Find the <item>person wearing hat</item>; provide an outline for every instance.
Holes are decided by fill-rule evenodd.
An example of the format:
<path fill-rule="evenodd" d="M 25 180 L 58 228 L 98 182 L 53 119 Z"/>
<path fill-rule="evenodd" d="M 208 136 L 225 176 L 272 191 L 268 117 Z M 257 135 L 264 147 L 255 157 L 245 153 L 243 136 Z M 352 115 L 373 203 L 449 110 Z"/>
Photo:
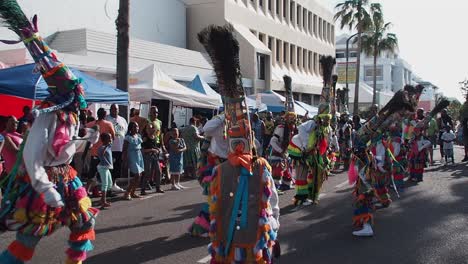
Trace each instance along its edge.
<path fill-rule="evenodd" d="M 9 175 L 0 184 L 5 190 L 0 210 L 0 232 L 9 231 L 16 231 L 15 239 L 0 255 L 0 264 L 22 264 L 31 260 L 41 239 L 53 234 L 62 227 L 66 226 L 70 231 L 68 239 L 65 264 L 80 264 L 87 259 L 87 252 L 93 249 L 92 241 L 96 239 L 94 227 L 98 210 L 92 207 L 92 203 L 75 170 L 70 164 L 76 151 L 86 145 L 96 143 L 99 138 L 99 130 L 97 126 L 85 129 L 86 133 L 80 133 L 78 115 L 79 110 L 87 107 L 84 95 L 84 89 L 79 78 L 68 68 L 46 44 L 38 31 L 36 16 L 30 21 L 16 1 L 0 1 L 0 18 L 7 28 L 15 32 L 25 45 L 35 62 L 35 71 L 40 72 L 48 87 L 49 94 L 39 107 L 32 111 L 35 119 L 25 140 L 18 150 L 18 158 Z M 48 250 L 56 250 L 55 246 Z"/>
<path fill-rule="evenodd" d="M 222 26 L 211 25 L 198 34 L 198 38 L 209 54 L 217 77 L 219 90 L 224 99 L 225 109 L 225 119 L 228 147 L 227 161 L 216 166 L 209 183 L 208 197 L 210 220 L 210 243 L 208 247 L 212 264 L 233 263 L 272 263 L 274 255 L 274 248 L 279 227 L 279 209 L 277 192 L 271 174 L 271 169 L 267 161 L 255 154 L 251 123 L 248 121 L 249 111 L 244 105 L 245 95 L 242 85 L 239 62 L 239 44 L 234 36 L 234 29 L 232 25 Z"/>

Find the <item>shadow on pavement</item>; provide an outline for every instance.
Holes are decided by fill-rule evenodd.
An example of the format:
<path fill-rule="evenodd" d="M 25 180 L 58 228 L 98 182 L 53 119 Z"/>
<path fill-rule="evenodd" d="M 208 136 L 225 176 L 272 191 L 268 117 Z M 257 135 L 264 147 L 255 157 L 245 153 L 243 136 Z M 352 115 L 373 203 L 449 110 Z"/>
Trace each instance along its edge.
<path fill-rule="evenodd" d="M 178 207 L 172 210 L 175 211 L 186 211 L 175 217 L 159 219 L 154 221 L 145 222 L 137 223 L 139 224 L 130 225 L 114 226 L 106 228 L 96 228 L 96 234 L 100 234 L 117 231 L 142 227 L 155 225 L 167 223 L 173 223 L 188 219 L 195 218 L 193 217 L 197 216 L 201 208 L 204 203 L 199 203 L 197 204 L 192 204 Z"/>
<path fill-rule="evenodd" d="M 468 176 L 468 169 L 464 164 L 440 170 L 450 175 L 448 179 L 440 177 L 439 170 L 427 175 L 426 181 L 413 186 L 409 182 L 407 186 L 412 188 L 402 193 L 400 199 L 393 195 L 394 203 L 388 208 L 375 212 L 374 237 L 365 239 L 353 237 L 351 233 L 352 201 L 351 197 L 341 196 L 330 197 L 326 199 L 317 207 L 307 208 L 301 211 L 303 215 L 294 223 L 286 223 L 297 226 L 293 228 L 287 226 L 288 232 L 281 232 L 282 247 L 286 249 L 279 263 L 327 263 L 391 264 L 396 263 L 406 264 L 447 263 L 466 263 L 468 253 L 465 248 L 468 232 L 466 218 L 468 214 L 468 181 L 462 179 Z M 455 183 L 449 182 L 447 187 L 441 187 L 439 181 L 446 181 L 451 179 L 460 179 Z M 343 210 L 344 206 L 350 210 Z"/>
<path fill-rule="evenodd" d="M 182 236 L 172 240 L 167 240 L 169 237 L 162 237 L 149 241 L 142 242 L 137 244 L 120 247 L 104 253 L 90 257 L 86 262 L 89 264 L 96 263 L 94 264 L 111 263 L 142 263 L 152 261 L 157 264 L 156 259 L 163 257 L 209 244 L 206 239 L 192 238 L 189 236 Z"/>

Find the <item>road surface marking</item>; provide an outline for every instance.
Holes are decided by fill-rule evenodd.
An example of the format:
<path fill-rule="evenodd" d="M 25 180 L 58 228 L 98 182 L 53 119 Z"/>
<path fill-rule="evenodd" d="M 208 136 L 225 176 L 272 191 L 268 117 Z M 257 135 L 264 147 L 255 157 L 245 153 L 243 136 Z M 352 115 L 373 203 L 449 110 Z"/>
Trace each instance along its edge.
<path fill-rule="evenodd" d="M 197 261 L 197 263 L 208 263 L 211 259 L 211 255 L 209 255 Z"/>
<path fill-rule="evenodd" d="M 345 181 L 335 186 L 335 188 L 337 188 L 338 189 L 343 187 L 347 185 L 348 183 L 348 181 Z"/>
<path fill-rule="evenodd" d="M 155 194 L 144 196 L 138 199 L 140 200 L 144 200 L 152 198 L 157 196 L 161 196 L 164 194 L 157 193 L 159 194 Z"/>

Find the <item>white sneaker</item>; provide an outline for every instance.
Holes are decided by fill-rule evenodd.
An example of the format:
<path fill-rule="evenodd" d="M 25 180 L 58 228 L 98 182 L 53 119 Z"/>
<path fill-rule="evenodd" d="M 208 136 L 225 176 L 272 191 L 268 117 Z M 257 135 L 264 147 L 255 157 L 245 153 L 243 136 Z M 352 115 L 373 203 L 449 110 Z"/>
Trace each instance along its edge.
<path fill-rule="evenodd" d="M 302 205 L 307 206 L 311 205 L 313 202 L 311 199 L 305 199 L 307 200 L 303 202 Z"/>
<path fill-rule="evenodd" d="M 173 185 L 170 190 L 175 191 L 181 190 L 180 189 L 177 185 Z"/>
<path fill-rule="evenodd" d="M 369 237 L 374 235 L 371 225 L 368 223 L 366 223 L 362 226 L 364 227 L 360 230 L 352 232 L 352 233 L 354 236 L 365 237 Z"/>
<path fill-rule="evenodd" d="M 182 190 L 186 189 L 188 187 L 183 186 L 179 184 L 176 185 Z"/>
<path fill-rule="evenodd" d="M 124 192 L 124 190 L 116 184 L 114 184 L 111 188 L 112 191 L 114 192 L 121 193 L 119 192 Z"/>

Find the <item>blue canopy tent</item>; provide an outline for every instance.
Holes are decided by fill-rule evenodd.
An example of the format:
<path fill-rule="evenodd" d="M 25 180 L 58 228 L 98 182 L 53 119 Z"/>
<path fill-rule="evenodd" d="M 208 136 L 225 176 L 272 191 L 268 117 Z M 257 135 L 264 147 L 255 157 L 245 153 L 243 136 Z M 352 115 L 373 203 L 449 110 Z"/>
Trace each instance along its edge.
<path fill-rule="evenodd" d="M 205 82 L 204 82 L 198 74 L 194 79 L 187 87 L 195 91 L 217 98 L 219 98 L 220 111 L 223 111 L 224 107 L 223 108 L 223 103 L 221 99 L 221 96 L 214 90 Z M 248 106 L 248 108 L 258 110 L 256 111 L 262 112 L 267 110 L 267 105 L 262 103 L 258 109 L 257 108 L 256 101 L 252 99 L 247 97 L 246 102 Z"/>
<path fill-rule="evenodd" d="M 263 92 L 248 96 L 250 98 L 254 100 L 255 100 L 257 96 L 260 96 L 261 100 L 261 102 L 266 104 L 268 108 L 268 111 L 270 111 L 274 113 L 278 113 L 284 110 L 285 110 L 285 102 L 286 98 L 283 96 L 273 91 L 265 91 L 267 92 Z M 307 111 L 296 102 L 295 103 L 295 111 L 297 115 L 304 116 L 306 112 Z"/>
<path fill-rule="evenodd" d="M 49 95 L 47 83 L 44 80 L 39 72 L 34 72 L 35 64 L 28 64 L 0 70 L 0 94 L 13 96 L 35 100 L 43 100 Z M 96 79 L 76 69 L 70 68 L 76 77 L 82 79 L 82 84 L 85 91 L 85 99 L 90 103 L 96 103 L 128 105 L 129 101 L 128 93 L 120 90 L 111 85 Z"/>

